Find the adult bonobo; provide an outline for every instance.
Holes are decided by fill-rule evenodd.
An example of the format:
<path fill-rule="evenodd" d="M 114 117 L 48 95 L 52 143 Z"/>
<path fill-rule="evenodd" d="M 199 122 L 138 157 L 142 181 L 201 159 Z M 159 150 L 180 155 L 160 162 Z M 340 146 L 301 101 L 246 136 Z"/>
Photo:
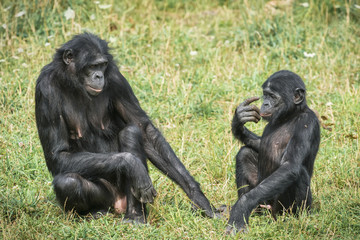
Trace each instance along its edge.
<path fill-rule="evenodd" d="M 146 222 L 145 202 L 153 202 L 156 193 L 148 173 L 147 159 L 183 189 L 196 208 L 202 209 L 207 216 L 213 217 L 214 213 L 210 203 L 201 190 L 199 185 L 189 173 L 175 154 L 170 146 L 140 106 L 129 84 L 119 71 L 105 41 L 92 34 L 86 33 L 76 36 L 57 50 L 52 62 L 43 68 L 36 84 L 36 122 L 48 169 L 54 177 L 53 186 L 58 200 L 65 210 L 74 210 L 81 214 L 105 212 L 112 208 L 118 213 L 126 212 L 125 219 L 131 221 Z"/>
<path fill-rule="evenodd" d="M 313 171 L 314 160 L 318 151 L 320 140 L 320 131 L 318 119 L 314 113 L 307 105 L 305 95 L 305 86 L 301 78 L 293 72 L 283 70 L 275 73 L 266 80 L 262 86 L 263 90 L 263 103 L 260 110 L 255 106 L 249 104 L 259 99 L 258 97 L 249 98 L 239 105 L 235 112 L 232 123 L 232 133 L 245 145 L 241 148 L 236 157 L 236 181 L 239 199 L 232 208 L 227 229 L 227 233 L 244 230 L 245 226 L 248 221 L 251 211 L 261 203 L 265 207 L 270 208 L 274 217 L 276 213 L 288 209 L 295 213 L 298 208 L 310 209 L 312 198 L 310 187 L 310 181 Z M 258 122 L 261 117 L 268 122 L 261 137 L 251 132 L 243 125 L 247 122 Z"/>

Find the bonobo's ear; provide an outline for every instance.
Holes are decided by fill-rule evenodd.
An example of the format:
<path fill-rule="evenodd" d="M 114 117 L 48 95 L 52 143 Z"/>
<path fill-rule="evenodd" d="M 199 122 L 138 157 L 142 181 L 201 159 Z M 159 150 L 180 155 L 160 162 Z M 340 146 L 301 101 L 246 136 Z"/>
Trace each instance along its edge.
<path fill-rule="evenodd" d="M 305 97 L 305 91 L 304 89 L 296 88 L 295 91 L 294 95 L 294 99 L 293 99 L 295 104 L 297 105 L 303 102 L 303 101 Z"/>
<path fill-rule="evenodd" d="M 63 60 L 66 65 L 68 65 L 72 62 L 73 58 L 73 54 L 72 49 L 69 49 L 65 50 L 65 51 L 63 55 Z"/>

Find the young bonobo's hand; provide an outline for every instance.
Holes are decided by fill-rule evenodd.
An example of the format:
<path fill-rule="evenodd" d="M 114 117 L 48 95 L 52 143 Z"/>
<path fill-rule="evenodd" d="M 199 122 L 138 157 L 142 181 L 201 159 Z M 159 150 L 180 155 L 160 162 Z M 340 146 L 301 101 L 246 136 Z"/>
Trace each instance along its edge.
<path fill-rule="evenodd" d="M 139 200 L 140 202 L 144 203 L 148 203 L 148 202 L 152 203 L 157 194 L 157 193 L 152 184 L 152 182 L 146 169 L 144 165 L 142 164 L 137 164 L 133 171 L 132 172 L 133 174 L 131 182 L 131 191 L 135 198 Z"/>
<path fill-rule="evenodd" d="M 247 199 L 245 195 L 243 195 L 235 204 L 232 208 L 230 214 L 230 218 L 228 222 L 228 225 L 226 229 L 225 233 L 229 235 L 234 235 L 238 232 L 247 232 L 246 223 L 248 222 L 250 214 L 253 208 L 253 205 L 248 205 L 249 201 Z"/>
<path fill-rule="evenodd" d="M 256 123 L 261 119 L 260 112 L 259 108 L 257 106 L 253 105 L 248 105 L 251 103 L 255 101 L 259 100 L 259 97 L 252 97 L 245 100 L 245 101 L 238 106 L 235 113 L 240 123 L 244 125 L 246 122 L 250 122 L 251 121 Z"/>

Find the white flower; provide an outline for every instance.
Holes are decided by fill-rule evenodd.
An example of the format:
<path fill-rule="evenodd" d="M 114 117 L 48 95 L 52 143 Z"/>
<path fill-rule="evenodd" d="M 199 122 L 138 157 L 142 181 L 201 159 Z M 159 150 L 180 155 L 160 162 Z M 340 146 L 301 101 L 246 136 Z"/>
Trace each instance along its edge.
<path fill-rule="evenodd" d="M 24 51 L 24 49 L 22 48 L 18 48 L 17 51 L 19 53 L 23 53 Z"/>
<path fill-rule="evenodd" d="M 69 7 L 68 8 L 65 12 L 64 15 L 66 19 L 67 20 L 76 18 L 75 17 L 75 11 L 73 10 Z"/>
<path fill-rule="evenodd" d="M 306 8 L 309 7 L 309 3 L 307 2 L 302 2 L 304 3 L 300 3 L 300 5 Z"/>
<path fill-rule="evenodd" d="M 354 7 L 358 9 L 360 9 L 360 5 L 354 4 Z"/>
<path fill-rule="evenodd" d="M 95 20 L 96 18 L 94 14 L 93 13 L 90 17 L 91 20 Z"/>
<path fill-rule="evenodd" d="M 22 16 L 26 14 L 26 11 L 22 11 L 18 12 L 15 16 L 17 18 Z"/>
<path fill-rule="evenodd" d="M 99 5 L 99 8 L 102 9 L 107 9 L 111 7 L 113 5 L 110 4 L 108 5 Z"/>
<path fill-rule="evenodd" d="M 50 43 L 46 42 L 45 45 L 46 46 L 50 46 Z"/>
<path fill-rule="evenodd" d="M 328 102 L 327 101 L 326 106 L 332 106 L 334 104 L 332 102 Z"/>
<path fill-rule="evenodd" d="M 22 11 L 18 12 L 15 16 L 16 18 L 17 16 L 17 18 L 22 16 L 26 14 L 26 11 Z"/>
<path fill-rule="evenodd" d="M 8 27 L 6 26 L 8 25 L 4 24 L 1 26 L 5 29 Z"/>
<path fill-rule="evenodd" d="M 304 56 L 308 58 L 312 58 L 317 54 L 313 53 L 310 53 L 304 52 Z"/>
<path fill-rule="evenodd" d="M 115 37 L 110 37 L 109 40 L 111 43 L 115 43 L 117 40 L 117 38 Z"/>
<path fill-rule="evenodd" d="M 199 53 L 196 51 L 191 51 L 190 54 L 191 56 L 195 56 Z"/>

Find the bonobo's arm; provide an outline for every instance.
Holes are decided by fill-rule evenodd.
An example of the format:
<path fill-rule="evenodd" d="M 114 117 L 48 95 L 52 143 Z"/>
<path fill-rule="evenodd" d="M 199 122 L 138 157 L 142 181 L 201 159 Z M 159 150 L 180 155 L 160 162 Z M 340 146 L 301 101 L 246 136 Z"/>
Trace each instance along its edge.
<path fill-rule="evenodd" d="M 314 150 L 313 146 L 318 146 L 319 142 L 318 133 L 318 124 L 316 119 L 300 122 L 304 124 L 299 124 L 295 128 L 296 132 L 289 142 L 280 160 L 275 160 L 282 163 L 278 169 L 254 188 L 244 195 L 236 202 L 231 211 L 227 229 L 227 233 L 234 231 L 233 226 L 235 227 L 235 230 L 240 230 L 244 229 L 246 223 L 247 223 L 252 210 L 259 204 L 265 201 L 270 200 L 281 194 L 298 179 L 302 168 L 304 168 L 304 160 L 312 154 Z"/>
<path fill-rule="evenodd" d="M 244 124 L 251 121 L 257 123 L 261 119 L 260 114 L 260 110 L 254 105 L 248 105 L 251 103 L 259 99 L 259 97 L 253 97 L 247 99 L 236 108 L 233 118 L 232 123 L 232 129 L 233 135 L 247 146 L 250 147 L 256 151 L 259 152 L 261 138 L 257 135 L 252 132 L 245 127 Z"/>
<path fill-rule="evenodd" d="M 152 123 L 146 114 L 141 108 L 138 101 L 126 79 L 119 73 L 118 79 L 112 82 L 111 88 L 114 92 L 117 99 L 115 103 L 115 107 L 124 121 L 128 123 L 130 122 L 135 123 L 142 129 L 144 137 L 145 150 L 148 158 L 153 164 L 167 176 L 182 188 L 195 206 L 195 207 L 203 210 L 208 217 L 214 217 L 214 213 L 210 203 L 201 190 L 199 183 L 196 182 L 176 155 L 168 143 L 160 132 Z"/>
<path fill-rule="evenodd" d="M 48 79 L 41 75 L 37 83 L 35 96 L 36 104 L 35 110 L 36 116 L 36 121 L 39 135 L 48 168 L 53 176 L 64 173 L 77 173 L 86 178 L 93 178 L 116 179 L 119 175 L 124 175 L 131 179 L 131 189 L 135 197 L 142 202 L 153 202 L 156 192 L 152 185 L 151 180 L 144 165 L 142 164 L 140 159 L 134 162 L 134 158 L 131 154 L 121 153 L 108 153 L 72 152 L 70 150 L 68 130 L 65 122 L 61 114 L 61 107 L 59 103 L 59 97 L 61 93 L 52 88 L 50 84 L 42 82 Z"/>

